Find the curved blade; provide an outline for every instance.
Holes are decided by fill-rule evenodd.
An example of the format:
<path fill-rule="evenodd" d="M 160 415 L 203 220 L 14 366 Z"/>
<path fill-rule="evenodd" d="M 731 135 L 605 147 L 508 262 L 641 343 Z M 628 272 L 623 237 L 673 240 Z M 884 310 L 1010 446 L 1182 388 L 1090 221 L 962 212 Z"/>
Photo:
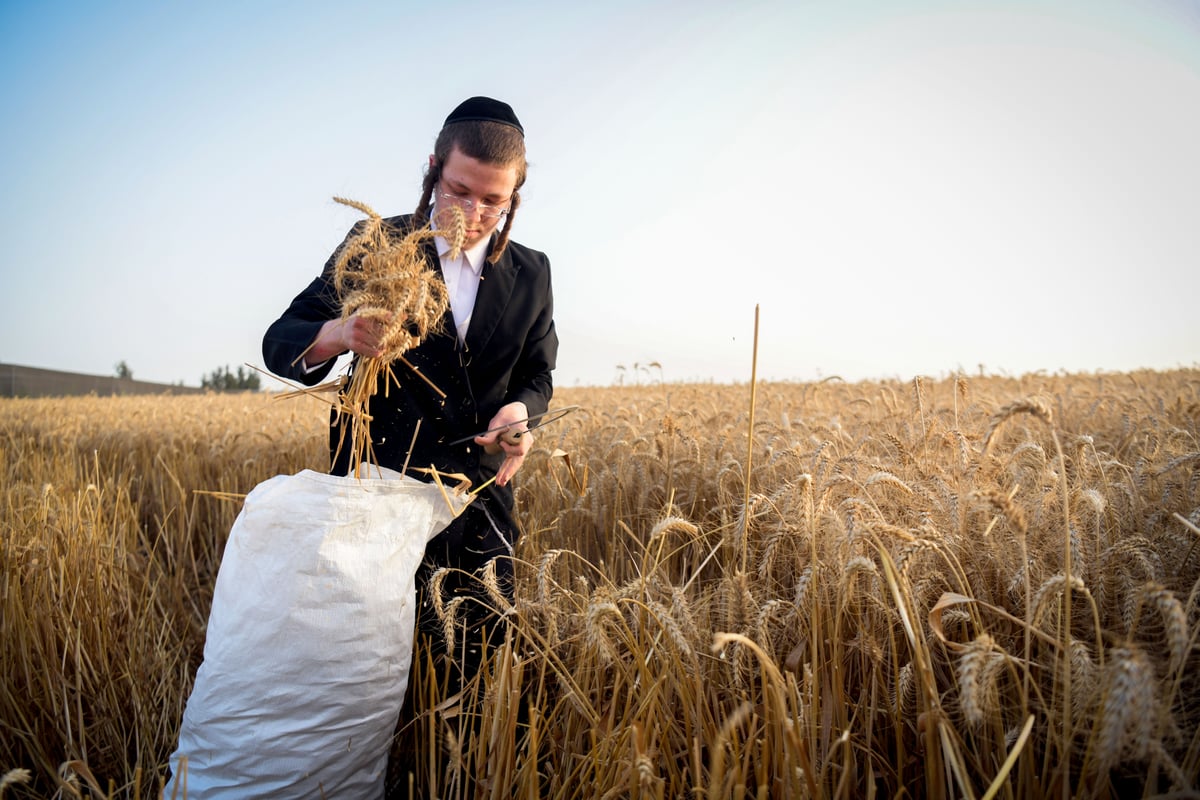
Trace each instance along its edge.
<path fill-rule="evenodd" d="M 527 429 L 513 432 L 513 438 L 518 438 L 524 433 L 556 421 L 579 408 L 576 404 L 556 409 L 549 410 L 540 414 L 530 416 L 523 420 L 519 420 L 500 427 L 493 428 L 452 441 L 448 444 L 452 446 L 468 442 L 479 436 L 483 436 L 494 432 L 505 431 L 522 422 L 527 423 Z"/>

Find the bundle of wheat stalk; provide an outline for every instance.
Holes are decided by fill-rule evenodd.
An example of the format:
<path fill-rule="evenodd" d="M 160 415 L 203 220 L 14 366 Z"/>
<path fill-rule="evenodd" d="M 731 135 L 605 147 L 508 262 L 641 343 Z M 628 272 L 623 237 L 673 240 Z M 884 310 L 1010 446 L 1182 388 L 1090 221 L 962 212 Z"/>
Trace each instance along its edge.
<path fill-rule="evenodd" d="M 444 228 L 434 231 L 429 225 L 403 232 L 388 224 L 367 204 L 336 196 L 334 201 L 354 208 L 367 215 L 339 250 L 333 269 L 334 284 L 341 301 L 343 321 L 354 315 L 378 321 L 382 325 L 381 352 L 377 357 L 360 357 L 339 400 L 337 412 L 350 418 L 351 464 L 376 461 L 371 451 L 369 402 L 384 375 L 385 385 L 391 382 L 392 363 L 398 361 L 415 370 L 403 355 L 436 329 L 449 305 L 446 285 L 425 259 L 424 244 L 435 237 L 445 238 L 450 247 L 450 258 L 460 255 L 465 239 L 465 220 L 460 209 L 452 207 Z M 345 426 L 339 448 L 344 446 Z"/>

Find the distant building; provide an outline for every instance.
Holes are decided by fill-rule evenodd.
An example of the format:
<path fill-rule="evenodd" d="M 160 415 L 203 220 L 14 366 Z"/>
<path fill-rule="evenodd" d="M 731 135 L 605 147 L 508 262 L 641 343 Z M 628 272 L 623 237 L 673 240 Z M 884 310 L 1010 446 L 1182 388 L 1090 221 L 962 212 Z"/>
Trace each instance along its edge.
<path fill-rule="evenodd" d="M 162 394 L 202 394 L 204 389 L 119 378 L 112 376 L 98 376 L 0 363 L 0 397 L 40 397 L 89 395 L 94 394 L 98 396 Z"/>

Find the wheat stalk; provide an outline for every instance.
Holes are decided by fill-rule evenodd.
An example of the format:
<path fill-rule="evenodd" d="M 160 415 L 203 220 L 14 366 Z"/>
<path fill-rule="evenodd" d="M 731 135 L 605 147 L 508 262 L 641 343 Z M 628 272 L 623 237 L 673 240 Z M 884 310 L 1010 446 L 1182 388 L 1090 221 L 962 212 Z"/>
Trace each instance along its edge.
<path fill-rule="evenodd" d="M 1152 665 L 1144 652 L 1131 646 L 1113 648 L 1106 666 L 1103 687 L 1101 712 L 1096 737 L 1096 758 L 1108 770 L 1127 758 L 1137 758 L 1145 755 L 1156 740 L 1155 733 L 1158 709 L 1155 687 L 1157 683 Z"/>
<path fill-rule="evenodd" d="M 1000 708 L 997 680 L 999 672 L 1005 661 L 1005 655 L 998 651 L 993 638 L 984 632 L 968 643 L 959 659 L 958 670 L 961 705 L 968 724 L 978 729 L 987 719 L 996 714 Z"/>

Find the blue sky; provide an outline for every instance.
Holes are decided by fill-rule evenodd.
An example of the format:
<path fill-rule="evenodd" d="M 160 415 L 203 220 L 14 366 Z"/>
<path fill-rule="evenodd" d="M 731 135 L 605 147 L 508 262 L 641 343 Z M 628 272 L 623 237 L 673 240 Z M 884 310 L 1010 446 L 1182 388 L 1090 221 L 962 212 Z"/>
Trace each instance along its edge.
<path fill-rule="evenodd" d="M 436 132 L 448 111 L 467 95 L 488 94 L 511 102 L 526 127 L 531 169 L 513 236 L 552 258 L 560 339 L 559 385 L 629 383 L 635 364 L 660 363 L 666 380 L 744 381 L 750 377 L 756 305 L 760 310 L 758 375 L 768 379 L 882 378 L 986 372 L 1083 371 L 1196 366 L 1200 355 L 1200 2 L 1066 2 L 616 2 L 593 8 L 560 3 L 21 3 L 0 1 L 0 91 L 1 361 L 103 375 L 124 359 L 139 379 L 194 384 L 218 365 L 261 364 L 261 332 L 316 273 L 357 216 L 330 198 L 347 195 L 389 214 L 411 210 Z"/>

